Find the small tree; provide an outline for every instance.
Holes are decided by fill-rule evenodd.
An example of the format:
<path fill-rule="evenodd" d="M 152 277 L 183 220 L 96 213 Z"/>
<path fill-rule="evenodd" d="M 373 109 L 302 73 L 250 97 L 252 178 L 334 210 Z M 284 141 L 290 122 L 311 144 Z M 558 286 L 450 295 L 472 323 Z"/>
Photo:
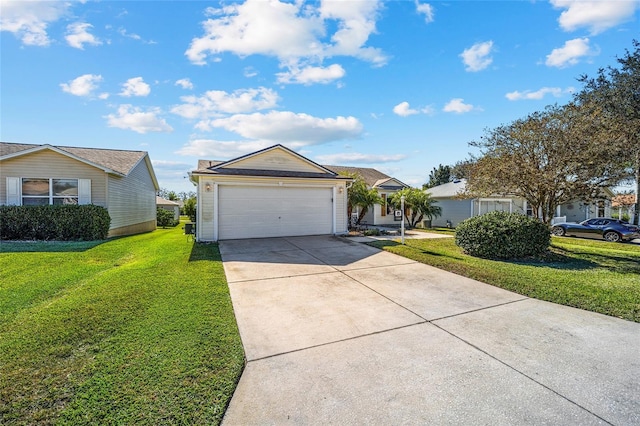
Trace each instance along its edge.
<path fill-rule="evenodd" d="M 429 181 L 423 185 L 423 189 L 427 189 L 449 182 L 451 177 L 451 166 L 439 164 L 439 166 L 431 171 L 429 177 Z"/>
<path fill-rule="evenodd" d="M 162 228 L 175 226 L 179 223 L 174 218 L 174 213 L 168 210 L 158 207 L 157 210 L 157 226 L 164 227 Z"/>
<path fill-rule="evenodd" d="M 389 201 L 396 209 L 400 209 L 402 204 L 401 197 L 405 197 L 404 205 L 405 209 L 403 213 L 410 227 L 415 227 L 426 216 L 429 220 L 441 215 L 441 207 L 434 205 L 438 202 L 432 199 L 430 195 L 422 190 L 415 188 L 405 188 L 395 193 L 390 197 Z"/>
<path fill-rule="evenodd" d="M 192 222 L 196 222 L 196 198 L 197 197 L 193 196 L 184 201 L 183 208 L 183 214 L 188 216 Z"/>

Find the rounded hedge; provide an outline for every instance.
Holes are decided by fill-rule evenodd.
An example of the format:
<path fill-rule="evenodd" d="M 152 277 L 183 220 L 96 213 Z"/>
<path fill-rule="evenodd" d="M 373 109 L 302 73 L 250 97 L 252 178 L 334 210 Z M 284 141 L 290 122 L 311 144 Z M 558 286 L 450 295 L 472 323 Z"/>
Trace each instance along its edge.
<path fill-rule="evenodd" d="M 469 255 L 491 259 L 517 259 L 534 256 L 543 255 L 548 249 L 551 239 L 550 231 L 548 225 L 534 218 L 530 218 L 522 214 L 503 212 L 492 212 L 466 219 L 456 227 L 455 238 L 455 243 Z"/>
<path fill-rule="evenodd" d="M 45 205 L 41 206 L 0 206 L 0 240 L 55 240 L 59 241 L 82 240 L 99 240 L 106 239 L 109 231 L 111 220 L 106 208 L 94 205 Z"/>

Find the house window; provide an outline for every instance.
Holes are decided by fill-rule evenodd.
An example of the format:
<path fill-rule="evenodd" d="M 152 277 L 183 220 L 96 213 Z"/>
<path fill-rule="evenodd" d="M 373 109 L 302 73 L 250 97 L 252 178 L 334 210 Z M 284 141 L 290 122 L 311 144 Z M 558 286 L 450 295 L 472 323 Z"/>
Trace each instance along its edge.
<path fill-rule="evenodd" d="M 51 204 L 55 205 L 78 204 L 78 179 L 22 178 L 21 190 L 22 196 L 22 205 L 30 206 L 37 205 L 47 205 Z"/>
<path fill-rule="evenodd" d="M 597 203 L 597 217 L 605 217 L 605 201 L 603 200 L 599 200 Z"/>
<path fill-rule="evenodd" d="M 383 217 L 387 215 L 387 194 L 381 194 L 381 199 L 382 197 L 383 202 L 381 206 L 381 216 L 383 216 Z"/>

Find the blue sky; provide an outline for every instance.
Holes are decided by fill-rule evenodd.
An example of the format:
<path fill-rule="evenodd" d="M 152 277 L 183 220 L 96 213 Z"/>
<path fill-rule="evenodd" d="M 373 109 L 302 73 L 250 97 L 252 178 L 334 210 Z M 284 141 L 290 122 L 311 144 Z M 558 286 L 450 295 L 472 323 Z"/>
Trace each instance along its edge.
<path fill-rule="evenodd" d="M 566 103 L 580 84 L 576 79 L 584 73 L 594 77 L 598 68 L 616 64 L 615 58 L 632 48 L 631 40 L 640 38 L 640 0 L 616 0 L 589 2 L 566 0 L 536 1 L 332 1 L 321 2 L 250 0 L 244 2 L 166 1 L 37 2 L 0 0 L 0 137 L 1 141 L 149 151 L 161 186 L 181 192 L 194 189 L 185 177 L 200 159 L 225 160 L 280 143 L 322 164 L 374 167 L 413 186 L 420 186 L 438 164 L 452 164 L 473 152 L 467 142 L 481 138 L 484 129 L 504 124 L 554 103 Z"/>

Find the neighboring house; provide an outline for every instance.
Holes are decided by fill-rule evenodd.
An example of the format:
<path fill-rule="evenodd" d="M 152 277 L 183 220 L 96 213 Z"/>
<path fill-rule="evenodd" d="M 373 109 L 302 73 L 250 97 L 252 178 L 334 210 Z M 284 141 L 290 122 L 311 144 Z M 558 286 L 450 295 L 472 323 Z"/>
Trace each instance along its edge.
<path fill-rule="evenodd" d="M 74 204 L 93 204 L 107 208 L 111 219 L 109 237 L 139 233 L 154 230 L 156 226 L 156 192 L 159 188 L 153 168 L 147 152 L 43 145 L 0 142 L 0 204 L 11 205 Z"/>
<path fill-rule="evenodd" d="M 177 201 L 168 200 L 158 196 L 156 196 L 156 207 L 172 212 L 174 216 L 174 220 L 179 221 L 180 217 L 180 205 Z"/>
<path fill-rule="evenodd" d="M 363 178 L 369 189 L 376 189 L 383 200 L 383 204 L 377 204 L 369 208 L 363 219 L 368 225 L 399 225 L 398 221 L 394 219 L 394 210 L 388 201 L 393 194 L 409 186 L 396 179 L 389 176 L 373 168 L 367 168 L 326 165 L 324 167 L 337 173 L 354 173 L 359 174 Z M 357 210 L 352 213 L 360 213 Z"/>
<path fill-rule="evenodd" d="M 613 197 L 612 202 L 612 210 L 618 214 L 618 218 L 622 219 L 624 215 L 627 215 L 631 220 L 634 216 L 635 204 L 638 197 L 634 194 L 624 194 Z"/>
<path fill-rule="evenodd" d="M 214 241 L 232 239 L 332 234 L 344 234 L 348 232 L 347 206 L 347 186 L 352 180 L 324 167 L 281 145 L 276 145 L 259 151 L 227 161 L 213 161 L 199 160 L 197 169 L 191 173 L 191 179 L 197 186 L 197 201 L 196 240 L 201 241 Z"/>
<path fill-rule="evenodd" d="M 442 215 L 432 220 L 433 227 L 454 227 L 467 218 L 493 211 L 500 211 L 515 212 L 533 216 L 533 212 L 525 199 L 518 197 L 509 197 L 501 196 L 477 198 L 472 198 L 465 196 L 466 180 L 462 179 L 433 187 L 426 190 L 442 209 Z M 594 217 L 605 217 L 611 215 L 611 203 L 607 198 L 590 203 L 586 203 L 579 201 L 568 203 L 558 206 L 553 222 L 579 222 Z M 605 195 L 610 198 L 613 194 L 605 188 Z"/>

